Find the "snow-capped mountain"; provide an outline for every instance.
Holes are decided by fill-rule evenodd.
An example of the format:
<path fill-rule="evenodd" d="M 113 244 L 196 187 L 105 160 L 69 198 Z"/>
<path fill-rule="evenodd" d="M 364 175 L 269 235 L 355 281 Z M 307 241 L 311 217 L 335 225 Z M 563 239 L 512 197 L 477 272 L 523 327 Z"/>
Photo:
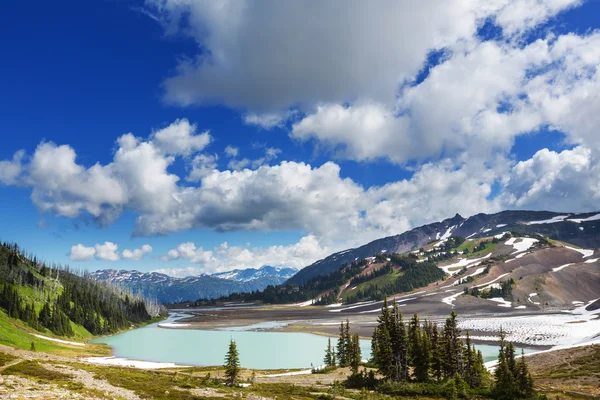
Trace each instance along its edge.
<path fill-rule="evenodd" d="M 600 236 L 600 213 L 596 212 L 580 214 L 574 213 L 562 213 L 543 211 L 504 211 L 496 214 L 479 214 L 466 218 L 458 214 L 451 218 L 441 221 L 415 228 L 401 234 L 376 240 L 359 247 L 335 253 L 302 269 L 288 281 L 292 283 L 301 284 L 316 276 L 330 273 L 336 270 L 342 265 L 378 254 L 387 253 L 405 253 L 418 248 L 434 240 L 445 240 L 452 236 L 460 236 L 466 238 L 474 238 L 490 236 L 510 231 L 528 233 L 537 233 L 548 237 L 552 239 L 564 241 L 586 248 L 599 248 Z"/>
<path fill-rule="evenodd" d="M 237 269 L 225 272 L 212 274 L 212 276 L 224 279 L 242 282 L 246 282 L 261 278 L 269 277 L 276 278 L 281 278 L 283 282 L 288 279 L 298 272 L 295 268 L 277 267 L 264 265 L 258 269 L 252 268 L 241 270 Z"/>
<path fill-rule="evenodd" d="M 267 285 L 279 285 L 295 274 L 297 270 L 290 268 L 279 268 L 264 266 L 259 269 L 237 270 L 211 275 L 203 275 L 178 278 L 155 272 L 145 273 L 134 270 L 101 270 L 91 273 L 90 277 L 99 281 L 105 281 L 122 286 L 147 297 L 154 298 L 163 303 L 171 303 L 204 299 L 218 298 L 233 293 L 241 293 L 264 289 Z"/>

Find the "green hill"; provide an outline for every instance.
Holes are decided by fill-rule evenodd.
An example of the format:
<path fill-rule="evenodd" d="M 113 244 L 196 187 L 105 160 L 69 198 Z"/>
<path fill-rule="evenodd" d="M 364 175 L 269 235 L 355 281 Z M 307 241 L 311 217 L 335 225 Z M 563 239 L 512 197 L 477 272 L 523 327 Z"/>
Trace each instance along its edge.
<path fill-rule="evenodd" d="M 149 304 L 142 299 L 115 287 L 89 279 L 85 274 L 72 272 L 66 267 L 51 266 L 24 252 L 15 244 L 1 243 L 0 248 L 0 343 L 22 348 L 30 345 L 35 334 L 54 336 L 82 341 L 98 335 L 112 334 L 128 328 L 133 324 L 145 323 L 158 316 L 160 309 Z"/>

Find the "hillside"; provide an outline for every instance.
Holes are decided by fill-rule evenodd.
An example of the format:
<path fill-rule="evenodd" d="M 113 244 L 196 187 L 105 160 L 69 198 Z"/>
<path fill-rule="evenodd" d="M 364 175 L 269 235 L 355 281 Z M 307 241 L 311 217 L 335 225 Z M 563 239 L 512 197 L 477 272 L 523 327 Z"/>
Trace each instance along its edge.
<path fill-rule="evenodd" d="M 335 253 L 304 268 L 287 281 L 294 284 L 301 284 L 318 275 L 324 275 L 336 270 L 342 265 L 379 254 L 404 253 L 415 250 L 434 240 L 442 240 L 452 236 L 459 236 L 465 238 L 480 238 L 494 235 L 509 231 L 527 234 L 539 234 L 553 239 L 567 242 L 582 247 L 591 248 L 600 247 L 600 213 L 579 214 L 559 213 L 543 211 L 505 211 L 495 214 L 478 214 L 467 219 L 458 215 L 440 222 L 425 225 L 397 235 L 376 240 L 360 247 Z"/>
<path fill-rule="evenodd" d="M 258 269 L 236 270 L 210 275 L 203 275 L 178 278 L 155 272 L 143 273 L 138 271 L 112 270 L 101 270 L 89 274 L 92 279 L 117 285 L 145 297 L 155 299 L 163 304 L 195 300 L 199 298 L 211 299 L 226 296 L 232 293 L 243 293 L 262 290 L 270 285 L 278 285 L 284 282 L 297 271 L 292 268 L 278 268 L 265 266 Z"/>
<path fill-rule="evenodd" d="M 22 327 L 44 334 L 80 339 L 88 339 L 96 335 L 110 334 L 128 328 L 132 325 L 146 322 L 157 316 L 161 311 L 160 307 L 146 302 L 141 298 L 120 289 L 97 282 L 82 274 L 77 274 L 65 268 L 50 266 L 21 251 L 17 245 L 2 243 L 0 247 L 0 310 L 0 317 L 3 321 L 0 327 L 0 343 L 13 344 L 18 339 L 9 328 L 15 326 L 13 321 L 18 320 Z"/>

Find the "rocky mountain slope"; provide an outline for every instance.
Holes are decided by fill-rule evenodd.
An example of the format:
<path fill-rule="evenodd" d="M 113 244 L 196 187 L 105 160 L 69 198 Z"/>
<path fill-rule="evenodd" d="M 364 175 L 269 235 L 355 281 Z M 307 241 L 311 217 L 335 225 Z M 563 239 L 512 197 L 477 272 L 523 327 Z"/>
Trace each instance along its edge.
<path fill-rule="evenodd" d="M 600 213 L 577 214 L 542 211 L 504 211 L 496 214 L 478 214 L 466 219 L 458 214 L 452 218 L 419 227 L 401 234 L 376 240 L 360 247 L 335 253 L 301 270 L 287 282 L 301 285 L 316 276 L 330 273 L 336 270 L 342 265 L 379 254 L 392 253 L 404 253 L 421 247 L 432 241 L 443 239 L 453 236 L 459 236 L 467 238 L 478 238 L 495 235 L 507 231 L 526 233 L 532 234 L 537 233 L 552 239 L 568 242 L 586 248 L 600 248 Z"/>
<path fill-rule="evenodd" d="M 192 276 L 183 278 L 176 278 L 156 272 L 146 273 L 137 271 L 115 270 L 111 269 L 97 271 L 90 274 L 93 279 L 100 281 L 106 281 L 126 288 L 132 291 L 157 300 L 162 303 L 174 303 L 202 298 L 207 299 L 216 298 L 234 293 L 244 293 L 263 289 L 269 285 L 277 285 L 283 283 L 297 271 L 291 268 L 279 268 L 264 266 L 259 269 L 237 270 L 211 275 Z"/>

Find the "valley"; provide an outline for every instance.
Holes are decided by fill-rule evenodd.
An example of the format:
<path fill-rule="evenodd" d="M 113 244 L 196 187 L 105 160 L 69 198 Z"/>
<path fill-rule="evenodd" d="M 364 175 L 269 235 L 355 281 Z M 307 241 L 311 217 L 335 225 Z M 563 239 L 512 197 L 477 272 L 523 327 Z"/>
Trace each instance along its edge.
<path fill-rule="evenodd" d="M 341 322 L 346 321 L 360 340 L 360 352 L 365 362 L 372 358 L 372 335 L 379 322 L 384 301 L 397 308 L 407 321 L 415 313 L 425 321 L 441 326 L 452 311 L 458 313 L 457 326 L 464 341 L 466 332 L 490 369 L 498 358 L 501 329 L 509 341 L 525 352 L 535 374 L 543 377 L 538 388 L 556 396 L 555 373 L 544 369 L 557 362 L 543 355 L 558 352 L 573 352 L 579 357 L 589 357 L 588 350 L 600 344 L 600 252 L 540 234 L 517 229 L 507 230 L 509 224 L 499 224 L 497 231 L 479 226 L 469 239 L 453 235 L 458 228 L 449 219 L 438 225 L 433 239 L 402 254 L 384 251 L 340 265 L 338 270 L 317 275 L 298 285 L 293 276 L 289 281 L 261 292 L 231 294 L 219 299 L 204 299 L 170 305 L 169 316 L 165 321 L 148 320 L 139 327 L 110 336 L 46 331 L 35 333 L 27 323 L 16 322 L 4 313 L 0 334 L 7 365 L 3 374 L 16 389 L 32 376 L 58 373 L 55 379 L 71 382 L 70 374 L 86 384 L 76 389 L 55 387 L 47 393 L 76 392 L 82 396 L 104 398 L 92 388 L 101 388 L 106 393 L 121 393 L 123 398 L 160 397 L 158 393 L 194 398 L 227 397 L 235 393 L 203 377 L 209 372 L 218 376 L 228 341 L 233 339 L 238 345 L 242 375 L 255 382 L 246 391 L 246 398 L 267 398 L 274 393 L 287 393 L 290 384 L 302 386 L 305 398 L 313 398 L 308 393 L 329 394 L 335 387 L 333 381 L 355 375 L 343 367 L 320 374 L 311 374 L 311 367 L 321 367 L 328 339 L 339 336 Z M 563 385 L 560 393 L 595 393 L 580 379 L 581 369 L 566 370 L 558 366 L 562 376 L 574 376 L 568 385 Z M 138 387 L 130 381 L 120 381 L 114 373 L 130 375 L 143 380 L 158 373 L 161 389 Z M 576 224 L 550 215 L 549 220 L 520 221 L 517 226 Z M 13 268 L 38 273 L 40 266 L 21 255 Z M 339 389 L 347 398 L 353 398 L 355 392 Z M 78 318 L 66 305 L 66 316 Z M 75 324 L 73 332 L 86 332 Z M 45 297 L 36 294 L 34 304 Z M 123 286 L 117 284 L 112 290 L 120 291 Z M 26 296 L 29 290 L 19 289 Z"/>

